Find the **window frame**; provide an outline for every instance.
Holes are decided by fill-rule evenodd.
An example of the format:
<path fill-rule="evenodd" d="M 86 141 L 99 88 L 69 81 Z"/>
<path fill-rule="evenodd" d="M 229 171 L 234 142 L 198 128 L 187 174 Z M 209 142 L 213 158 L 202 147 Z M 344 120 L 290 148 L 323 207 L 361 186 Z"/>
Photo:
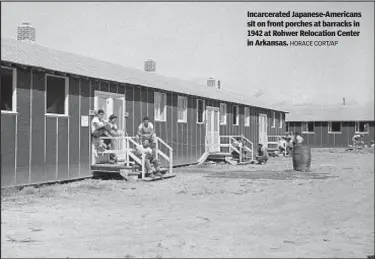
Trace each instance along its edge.
<path fill-rule="evenodd" d="M 185 96 L 181 96 L 179 95 L 177 99 L 177 119 L 178 123 L 187 123 L 188 111 L 188 98 Z M 179 114 L 180 102 L 181 100 L 183 104 L 187 104 L 183 107 L 184 109 L 184 114 L 183 119 L 180 119 L 178 118 Z"/>
<path fill-rule="evenodd" d="M 244 126 L 246 127 L 250 127 L 251 122 L 250 117 L 250 107 L 244 107 Z"/>
<path fill-rule="evenodd" d="M 237 107 L 236 122 L 237 123 L 233 123 L 233 121 L 232 119 L 233 126 L 239 126 L 239 112 L 240 114 L 239 109 L 240 108 L 239 105 L 233 105 L 232 108 L 232 115 L 234 120 L 234 107 Z"/>
<path fill-rule="evenodd" d="M 355 124 L 355 133 L 358 134 L 365 134 L 365 135 L 369 134 L 370 123 L 369 122 L 361 121 L 356 121 Z M 364 125 L 367 125 L 367 131 L 362 131 L 364 132 L 359 131 L 359 127 L 360 123 L 364 123 Z"/>
<path fill-rule="evenodd" d="M 167 118 L 167 94 L 163 92 L 159 91 L 154 91 L 154 120 L 160 122 L 166 122 Z M 160 102 L 159 105 L 159 114 L 157 114 L 156 105 L 156 95 L 163 96 L 165 96 L 165 103 L 163 113 L 161 113 Z M 158 99 L 161 101 L 162 99 L 163 98 Z M 160 115 L 164 114 L 163 115 L 163 116 Z"/>
<path fill-rule="evenodd" d="M 328 133 L 331 134 L 342 134 L 342 122 L 333 121 L 333 122 L 331 121 L 329 122 L 328 123 Z M 340 123 L 340 131 L 332 131 L 332 123 Z"/>
<path fill-rule="evenodd" d="M 204 124 L 206 119 L 206 117 L 205 110 L 206 112 L 205 100 L 203 99 L 197 99 L 196 102 L 197 107 L 196 108 L 196 117 L 197 115 L 196 123 L 199 124 Z M 203 105 L 203 111 L 202 118 L 202 122 L 200 122 L 198 121 L 199 115 L 198 117 L 199 109 L 199 104 L 198 106 L 199 101 L 202 101 Z"/>
<path fill-rule="evenodd" d="M 274 111 L 272 111 L 272 124 L 271 128 L 276 128 L 276 112 Z"/>
<path fill-rule="evenodd" d="M 19 113 L 17 111 L 17 68 L 14 67 L 10 67 L 1 65 L 2 70 L 3 69 L 7 69 L 12 71 L 12 110 L 1 110 L 1 114 L 15 114 Z"/>
<path fill-rule="evenodd" d="M 315 134 L 315 122 L 307 121 L 303 122 L 302 122 L 301 126 L 302 130 L 302 134 Z M 312 123 L 313 127 L 313 131 L 309 131 L 309 123 Z M 306 127 L 303 126 L 306 125 Z M 303 130 L 306 129 L 308 130 Z"/>
<path fill-rule="evenodd" d="M 220 125 L 227 125 L 227 104 L 225 103 L 220 103 Z M 223 114 L 222 111 L 222 107 L 224 107 L 225 108 Z M 222 119 L 222 115 L 224 118 L 224 122 L 222 122 L 221 117 Z"/>
<path fill-rule="evenodd" d="M 69 115 L 69 77 L 67 76 L 63 76 L 47 73 L 45 75 L 45 102 L 44 106 L 45 110 L 44 109 L 45 116 L 60 117 L 68 117 Z M 65 93 L 64 108 L 64 112 L 63 114 L 53 113 L 47 113 L 47 97 L 48 77 L 50 77 L 61 78 L 65 80 Z"/>

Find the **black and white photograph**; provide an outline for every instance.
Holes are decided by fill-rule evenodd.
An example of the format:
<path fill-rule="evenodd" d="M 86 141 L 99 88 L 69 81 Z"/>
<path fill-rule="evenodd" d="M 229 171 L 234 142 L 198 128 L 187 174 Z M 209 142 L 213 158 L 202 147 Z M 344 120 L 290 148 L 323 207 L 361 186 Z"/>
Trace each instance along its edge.
<path fill-rule="evenodd" d="M 374 259 L 374 165 L 375 133 L 374 105 L 375 5 L 373 1 L 353 2 L 254 2 L 21 2 L 1 1 L 1 258 L 355 258 Z"/>

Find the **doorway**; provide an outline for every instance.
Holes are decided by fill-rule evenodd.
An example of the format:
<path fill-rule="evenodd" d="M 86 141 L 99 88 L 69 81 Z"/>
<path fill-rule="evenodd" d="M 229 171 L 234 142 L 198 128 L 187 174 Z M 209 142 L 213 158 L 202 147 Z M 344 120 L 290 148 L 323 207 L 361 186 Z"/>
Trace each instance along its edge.
<path fill-rule="evenodd" d="M 267 126 L 267 114 L 259 114 L 259 142 L 267 147 L 268 143 Z"/>
<path fill-rule="evenodd" d="M 102 109 L 105 113 L 104 120 L 108 120 L 109 116 L 113 114 L 117 116 L 117 126 L 120 131 L 126 132 L 126 123 L 125 114 L 126 110 L 125 101 L 125 95 L 123 94 L 112 93 L 99 91 L 94 91 L 94 107 L 95 111 Z M 118 150 L 125 147 L 125 141 L 121 141 L 117 140 L 119 141 L 114 141 L 114 148 Z M 121 155 L 117 155 L 119 159 L 125 159 L 125 154 Z"/>
<path fill-rule="evenodd" d="M 220 112 L 218 107 L 213 107 L 207 106 L 206 109 L 207 116 L 206 125 L 206 152 L 220 152 Z"/>

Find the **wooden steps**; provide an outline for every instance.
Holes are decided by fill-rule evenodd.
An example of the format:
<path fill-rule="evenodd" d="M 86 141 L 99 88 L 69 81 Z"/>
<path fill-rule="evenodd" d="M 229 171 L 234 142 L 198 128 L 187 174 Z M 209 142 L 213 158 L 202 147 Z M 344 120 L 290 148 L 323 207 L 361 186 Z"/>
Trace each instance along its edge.
<path fill-rule="evenodd" d="M 126 166 L 126 164 L 122 162 L 123 163 L 111 164 L 99 164 L 91 165 L 91 171 L 96 172 L 116 173 L 120 173 L 121 170 L 131 170 L 134 168 L 131 166 Z"/>
<path fill-rule="evenodd" d="M 94 176 L 108 178 L 110 174 L 111 175 L 116 175 L 120 176 L 124 179 L 126 180 L 133 179 L 141 179 L 142 171 L 139 170 L 135 171 L 133 166 L 127 166 L 123 164 L 125 163 L 119 163 L 117 164 L 96 164 L 91 166 L 91 169 Z M 154 178 L 150 177 L 146 177 L 141 180 L 148 181 L 154 181 L 171 178 L 176 176 L 176 175 L 168 172 L 168 168 L 161 168 L 160 173 L 164 174 L 161 176 L 155 176 Z"/>
<path fill-rule="evenodd" d="M 165 174 L 162 176 L 155 176 L 154 178 L 150 177 L 146 177 L 143 179 L 141 180 L 146 181 L 156 181 L 165 179 L 172 178 L 176 176 L 175 174 L 165 173 L 167 174 Z"/>

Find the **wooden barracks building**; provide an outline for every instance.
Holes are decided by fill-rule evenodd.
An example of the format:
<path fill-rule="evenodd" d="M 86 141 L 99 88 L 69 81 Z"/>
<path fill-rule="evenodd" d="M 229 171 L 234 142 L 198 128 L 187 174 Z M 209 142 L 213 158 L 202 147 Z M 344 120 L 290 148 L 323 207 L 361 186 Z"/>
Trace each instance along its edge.
<path fill-rule="evenodd" d="M 156 134 L 173 148 L 173 157 L 174 165 L 195 163 L 206 150 L 206 135 L 215 131 L 222 135 L 243 135 L 253 142 L 255 149 L 258 142 L 267 142 L 268 135 L 279 135 L 285 133 L 285 112 L 269 107 L 265 107 L 257 101 L 239 94 L 235 94 L 212 87 L 197 85 L 193 83 L 167 77 L 77 55 L 51 49 L 31 43 L 2 38 L 1 43 L 1 187 L 79 178 L 90 176 L 91 154 L 91 137 L 90 122 L 93 111 L 103 107 L 107 114 L 115 114 L 119 116 L 118 128 L 125 129 L 129 136 L 134 136 L 144 116 L 149 116 L 155 127 Z"/>
<path fill-rule="evenodd" d="M 303 136 L 305 143 L 312 147 L 348 147 L 348 145 L 352 145 L 352 138 L 355 133 L 360 133 L 363 135 L 363 139 L 366 145 L 370 145 L 371 141 L 375 140 L 374 113 L 374 106 L 360 106 L 340 105 L 342 106 L 328 107 L 299 107 L 286 115 L 287 126 L 287 131 L 298 132 Z"/>

